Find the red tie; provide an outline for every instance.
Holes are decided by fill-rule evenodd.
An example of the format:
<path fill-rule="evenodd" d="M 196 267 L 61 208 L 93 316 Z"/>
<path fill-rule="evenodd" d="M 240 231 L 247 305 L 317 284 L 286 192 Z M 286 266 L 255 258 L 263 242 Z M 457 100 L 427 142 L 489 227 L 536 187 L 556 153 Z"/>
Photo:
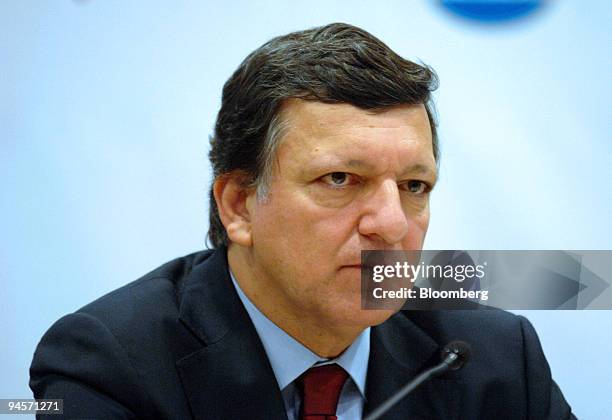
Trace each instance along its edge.
<path fill-rule="evenodd" d="M 337 420 L 336 411 L 341 391 L 344 384 L 348 376 L 347 372 L 343 368 L 336 364 L 330 364 L 322 366 L 311 368 L 304 373 L 299 379 L 298 386 L 302 391 L 303 399 L 300 415 L 300 420 Z"/>

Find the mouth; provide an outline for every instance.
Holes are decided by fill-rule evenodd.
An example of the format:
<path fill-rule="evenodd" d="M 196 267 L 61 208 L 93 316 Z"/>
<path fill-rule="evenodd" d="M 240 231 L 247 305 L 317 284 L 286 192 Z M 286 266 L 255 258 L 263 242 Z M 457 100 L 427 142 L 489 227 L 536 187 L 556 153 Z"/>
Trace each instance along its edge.
<path fill-rule="evenodd" d="M 359 264 L 351 264 L 347 265 L 345 265 L 341 266 L 341 268 L 345 268 L 360 269 L 358 270 L 365 269 L 371 269 L 372 267 L 371 265 Z"/>

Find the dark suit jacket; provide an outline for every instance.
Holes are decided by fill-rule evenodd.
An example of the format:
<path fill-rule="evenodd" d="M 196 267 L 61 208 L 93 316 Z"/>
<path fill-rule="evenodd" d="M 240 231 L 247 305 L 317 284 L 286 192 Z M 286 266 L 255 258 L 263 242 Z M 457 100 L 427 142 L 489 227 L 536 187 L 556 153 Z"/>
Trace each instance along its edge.
<path fill-rule="evenodd" d="M 44 336 L 36 350 L 30 372 L 30 384 L 36 398 L 63 398 L 66 417 L 113 418 L 286 419 L 282 397 L 263 347 L 229 277 L 225 249 L 215 252 L 205 251 L 175 260 L 57 321 Z M 423 370 L 439 362 L 439 349 L 450 341 L 458 339 L 472 343 L 472 359 L 463 369 L 429 381 L 396 406 L 385 418 L 394 419 L 571 419 L 570 409 L 553 381 L 535 331 L 526 319 L 501 311 L 488 311 L 426 311 L 400 312 L 379 326 L 372 328 L 370 356 L 366 389 L 366 412 L 376 407 L 401 386 Z"/>

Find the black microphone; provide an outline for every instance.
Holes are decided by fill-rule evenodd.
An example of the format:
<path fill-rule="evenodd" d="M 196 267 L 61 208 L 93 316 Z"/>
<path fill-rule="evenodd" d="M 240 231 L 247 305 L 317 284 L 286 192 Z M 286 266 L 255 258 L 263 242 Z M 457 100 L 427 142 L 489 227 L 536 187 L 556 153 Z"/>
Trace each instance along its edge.
<path fill-rule="evenodd" d="M 367 416 L 364 420 L 375 420 L 379 418 L 395 405 L 398 402 L 420 385 L 431 378 L 438 376 L 450 370 L 457 370 L 463 367 L 470 357 L 471 351 L 470 347 L 467 343 L 460 341 L 453 341 L 445 346 L 441 352 L 441 357 L 442 361 L 437 365 L 425 371 L 404 386 L 397 392 Z"/>

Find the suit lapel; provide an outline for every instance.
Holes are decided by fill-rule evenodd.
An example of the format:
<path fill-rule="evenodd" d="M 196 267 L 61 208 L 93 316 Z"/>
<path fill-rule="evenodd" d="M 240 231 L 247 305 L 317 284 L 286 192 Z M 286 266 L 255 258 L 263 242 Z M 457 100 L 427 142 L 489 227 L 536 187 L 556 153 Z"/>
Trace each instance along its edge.
<path fill-rule="evenodd" d="M 188 276 L 180 296 L 180 320 L 201 342 L 201 346 L 176 362 L 177 367 L 194 419 L 287 419 L 284 404 L 273 372 L 257 333 L 232 284 L 227 267 L 226 249 L 216 250 L 206 261 L 197 265 Z M 398 313 L 382 324 L 372 329 L 364 414 L 372 411 L 419 373 L 438 362 L 439 345 L 403 313 Z M 436 378 L 422 385 L 388 412 L 384 419 L 451 419 L 459 417 L 459 395 L 454 379 Z"/>
<path fill-rule="evenodd" d="M 407 313 L 401 311 L 384 323 L 372 329 L 370 356 L 366 389 L 366 403 L 363 413 L 368 413 L 379 406 L 409 381 L 426 369 L 438 363 L 440 346 L 428 335 L 407 317 Z M 383 418 L 388 419 L 451 419 L 459 417 L 459 394 L 454 380 L 442 377 L 433 379 L 423 384 L 391 409 Z"/>
<path fill-rule="evenodd" d="M 260 340 L 245 309 L 235 291 L 227 270 L 226 249 L 220 249 L 215 252 L 203 263 L 194 268 L 187 278 L 180 303 L 180 319 L 202 342 L 203 346 L 176 362 L 177 368 L 194 417 L 198 419 L 286 419 L 284 404 L 277 382 Z"/>

